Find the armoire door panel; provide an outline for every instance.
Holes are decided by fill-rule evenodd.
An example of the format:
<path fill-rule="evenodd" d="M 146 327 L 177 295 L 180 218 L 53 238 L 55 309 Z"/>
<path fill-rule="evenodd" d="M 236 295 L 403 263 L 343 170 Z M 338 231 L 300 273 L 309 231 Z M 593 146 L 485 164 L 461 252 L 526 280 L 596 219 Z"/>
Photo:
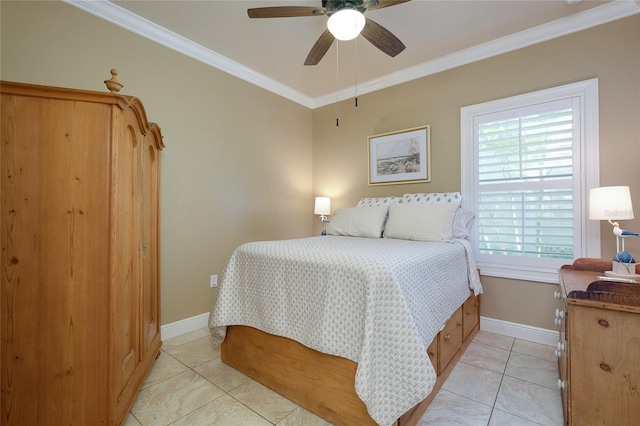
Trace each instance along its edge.
<path fill-rule="evenodd" d="M 145 352 L 159 335 L 159 294 L 158 287 L 151 284 L 159 281 L 158 272 L 159 255 L 157 243 L 159 239 L 158 214 L 158 167 L 157 160 L 158 154 L 153 143 L 148 143 L 153 135 L 147 135 L 143 149 L 141 166 L 143 187 L 142 194 L 142 221 L 142 237 L 144 250 L 142 295 L 141 306 L 142 330 L 142 347 Z"/>
<path fill-rule="evenodd" d="M 114 213 L 115 240 L 114 247 L 116 291 L 115 315 L 116 349 L 115 367 L 116 373 L 116 397 L 126 387 L 133 374 L 140 359 L 139 330 L 139 282 L 141 250 L 137 232 L 139 224 L 138 211 L 139 183 L 138 175 L 139 165 L 139 145 L 141 136 L 134 126 L 127 126 L 119 130 L 119 137 L 117 141 L 117 150 L 119 154 L 113 171 L 117 177 Z M 132 114 L 127 109 L 123 114 Z M 124 121 L 128 121 L 125 116 Z"/>
<path fill-rule="evenodd" d="M 2 369 L 3 413 L 14 413 L 8 424 L 69 424 L 73 421 L 93 421 L 76 402 L 82 398 L 92 405 L 97 415 L 106 416 L 108 407 L 104 394 L 92 392 L 87 382 L 104 387 L 108 384 L 108 370 L 92 368 L 92 362 L 104 361 L 107 356 L 93 330 L 108 326 L 108 315 L 99 309 L 86 309 L 108 301 L 108 287 L 93 284 L 97 277 L 107 277 L 109 272 L 108 255 L 109 244 L 107 204 L 109 198 L 95 188 L 108 186 L 107 145 L 94 143 L 109 135 L 108 107 L 100 104 L 3 95 L 2 146 L 2 235 L 2 291 L 3 295 L 2 324 L 3 365 Z M 89 353 L 91 359 L 73 356 L 79 350 Z M 65 393 L 69 397 L 62 403 L 54 396 Z M 87 119 L 81 123 L 72 118 L 80 115 Z M 34 392 L 34 389 L 47 389 L 47 392 Z"/>

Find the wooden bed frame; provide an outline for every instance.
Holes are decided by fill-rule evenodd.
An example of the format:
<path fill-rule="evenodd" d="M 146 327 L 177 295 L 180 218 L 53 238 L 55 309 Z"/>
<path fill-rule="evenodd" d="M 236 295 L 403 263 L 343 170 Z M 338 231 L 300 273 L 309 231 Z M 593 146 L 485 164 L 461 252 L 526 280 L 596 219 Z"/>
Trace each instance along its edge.
<path fill-rule="evenodd" d="M 227 327 L 227 334 L 221 348 L 221 360 L 227 364 L 335 425 L 376 425 L 355 391 L 355 376 L 357 364 L 351 360 L 318 352 L 290 339 L 269 334 L 251 327 L 235 325 Z M 480 307 L 480 297 L 471 295 L 452 316 L 427 349 L 430 358 L 438 375 L 434 388 L 428 397 L 398 419 L 394 426 L 416 425 L 426 409 L 479 329 Z"/>

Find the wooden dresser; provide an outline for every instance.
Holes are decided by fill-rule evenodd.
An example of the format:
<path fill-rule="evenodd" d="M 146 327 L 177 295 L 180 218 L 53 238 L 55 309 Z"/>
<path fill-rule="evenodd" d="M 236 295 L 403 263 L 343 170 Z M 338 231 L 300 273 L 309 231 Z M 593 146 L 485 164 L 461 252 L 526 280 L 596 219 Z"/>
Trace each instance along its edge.
<path fill-rule="evenodd" d="M 160 349 L 159 243 L 159 155 L 163 145 L 159 127 L 148 122 L 143 106 L 137 98 L 114 94 L 5 82 L 0 82 L 1 98 L 0 203 L 1 207 L 1 425 L 113 425 L 122 423 L 137 392 Z"/>
<path fill-rule="evenodd" d="M 556 323 L 560 329 L 560 339 L 556 353 L 559 358 L 559 386 L 561 390 L 565 422 L 569 425 L 594 425 L 619 426 L 640 424 L 640 284 L 623 284 L 599 281 L 597 276 L 602 276 L 605 270 L 611 270 L 611 261 L 586 259 L 579 259 L 572 265 L 567 265 L 559 271 L 560 290 L 556 295 L 560 303 L 556 315 Z"/>

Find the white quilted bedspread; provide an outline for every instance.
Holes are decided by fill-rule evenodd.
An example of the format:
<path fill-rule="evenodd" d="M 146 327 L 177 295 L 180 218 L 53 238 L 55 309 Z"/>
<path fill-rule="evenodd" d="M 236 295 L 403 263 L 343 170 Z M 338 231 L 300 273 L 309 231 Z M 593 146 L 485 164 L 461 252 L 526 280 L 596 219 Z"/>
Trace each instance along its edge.
<path fill-rule="evenodd" d="M 476 294 L 482 291 L 478 280 L 470 285 L 468 265 L 464 246 L 459 243 L 420 242 L 403 240 L 362 238 L 339 236 L 322 236 L 290 240 L 247 243 L 235 250 L 226 266 L 216 300 L 211 309 L 209 325 L 218 344 L 222 342 L 227 325 L 248 325 L 269 333 L 290 338 L 319 351 L 347 358 L 357 363 L 356 392 L 366 405 L 371 416 L 378 424 L 388 425 L 426 397 L 434 386 L 436 375 L 426 352 L 427 347 L 450 316 L 470 296 L 470 287 L 475 287 Z"/>

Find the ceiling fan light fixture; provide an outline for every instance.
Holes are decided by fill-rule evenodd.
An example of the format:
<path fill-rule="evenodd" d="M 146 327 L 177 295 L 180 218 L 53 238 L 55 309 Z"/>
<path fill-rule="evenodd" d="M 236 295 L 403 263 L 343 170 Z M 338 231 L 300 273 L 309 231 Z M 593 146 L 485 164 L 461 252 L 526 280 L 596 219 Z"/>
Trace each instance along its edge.
<path fill-rule="evenodd" d="M 357 10 L 351 9 L 343 9 L 336 12 L 331 15 L 328 20 L 327 26 L 332 35 L 337 39 L 342 41 L 351 40 L 357 37 L 365 26 L 365 18 L 363 14 Z"/>

